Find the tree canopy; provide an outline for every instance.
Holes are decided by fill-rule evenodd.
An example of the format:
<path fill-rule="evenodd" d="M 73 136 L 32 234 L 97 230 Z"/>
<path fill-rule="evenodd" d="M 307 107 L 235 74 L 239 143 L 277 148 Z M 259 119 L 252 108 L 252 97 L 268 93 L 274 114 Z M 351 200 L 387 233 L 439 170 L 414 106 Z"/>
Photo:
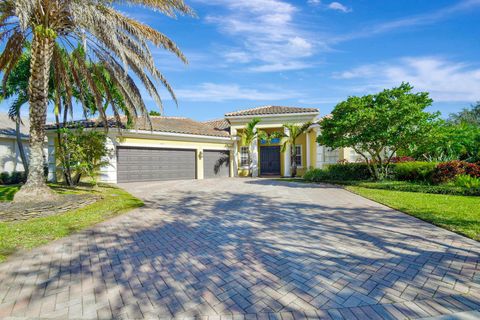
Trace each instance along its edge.
<path fill-rule="evenodd" d="M 28 84 L 28 92 L 30 124 L 30 169 L 26 183 L 15 196 L 15 201 L 51 200 L 57 196 L 45 185 L 44 169 L 43 145 L 45 138 L 45 125 L 49 100 L 49 85 L 52 80 L 57 92 L 62 92 L 62 100 L 58 94 L 54 103 L 58 107 L 62 102 L 69 107 L 75 94 L 74 88 L 84 92 L 78 96 L 82 98 L 90 96 L 101 118 L 106 121 L 107 115 L 101 92 L 105 91 L 108 100 L 113 101 L 116 96 L 115 89 L 123 98 L 122 104 L 131 116 L 135 118 L 138 114 L 149 116 L 139 88 L 131 75 L 133 73 L 161 109 L 162 101 L 157 89 L 162 84 L 176 101 L 172 88 L 156 66 L 151 51 L 151 45 L 165 49 L 174 54 L 183 61 L 188 61 L 173 41 L 162 33 L 134 19 L 124 15 L 116 9 L 115 4 L 129 4 L 135 6 L 141 6 L 172 16 L 178 13 L 192 14 L 191 9 L 181 0 L 116 0 L 112 1 L 102 0 L 81 1 L 59 0 L 5 0 L 0 2 L 0 21 L 2 49 L 0 56 L 0 70 L 5 84 L 24 51 L 27 41 L 31 42 L 30 76 Z M 118 110 L 113 107 L 113 115 L 120 121 Z M 85 107 L 88 99 L 83 99 L 81 105 Z"/>
<path fill-rule="evenodd" d="M 331 148 L 351 147 L 368 163 L 373 177 L 377 179 L 383 178 L 387 173 L 389 163 L 391 159 L 400 148 L 406 148 L 411 144 L 422 140 L 432 128 L 438 120 L 438 113 L 425 112 L 425 108 L 433 104 L 427 92 L 412 93 L 413 87 L 407 83 L 403 83 L 399 86 L 391 89 L 386 89 L 381 92 L 360 97 L 350 97 L 346 100 L 336 105 L 331 115 L 323 119 L 320 123 L 321 130 L 317 142 Z"/>

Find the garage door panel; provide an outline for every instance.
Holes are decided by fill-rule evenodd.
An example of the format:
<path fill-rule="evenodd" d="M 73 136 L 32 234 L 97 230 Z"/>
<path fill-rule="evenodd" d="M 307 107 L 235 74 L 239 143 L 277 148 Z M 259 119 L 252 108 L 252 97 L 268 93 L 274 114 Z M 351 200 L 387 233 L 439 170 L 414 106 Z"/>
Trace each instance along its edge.
<path fill-rule="evenodd" d="M 147 181 L 178 180 L 181 179 L 195 179 L 196 175 L 196 150 L 172 149 L 137 148 L 121 147 L 117 148 L 117 181 L 122 182 Z"/>
<path fill-rule="evenodd" d="M 211 178 L 230 177 L 230 152 L 227 150 L 204 150 L 204 178 Z"/>

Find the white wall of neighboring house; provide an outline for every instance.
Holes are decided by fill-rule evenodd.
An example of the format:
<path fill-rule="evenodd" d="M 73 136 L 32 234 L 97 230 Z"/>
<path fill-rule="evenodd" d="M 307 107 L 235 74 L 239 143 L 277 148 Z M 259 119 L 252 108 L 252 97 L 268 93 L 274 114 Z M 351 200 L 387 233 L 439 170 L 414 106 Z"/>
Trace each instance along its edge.
<path fill-rule="evenodd" d="M 0 137 L 0 172 L 8 172 L 10 173 L 14 171 L 25 171 L 22 163 L 18 145 L 16 141 L 15 137 L 10 137 L 6 136 L 4 137 Z M 23 143 L 26 155 L 28 158 L 28 141 L 24 139 Z"/>
<path fill-rule="evenodd" d="M 12 121 L 6 113 L 0 113 L 0 172 L 5 172 L 24 171 L 19 149 L 16 139 L 16 126 L 14 121 Z M 23 119 L 20 129 L 23 145 L 27 159 L 29 154 L 28 145 L 29 141 L 28 137 L 29 127 L 28 119 Z"/>

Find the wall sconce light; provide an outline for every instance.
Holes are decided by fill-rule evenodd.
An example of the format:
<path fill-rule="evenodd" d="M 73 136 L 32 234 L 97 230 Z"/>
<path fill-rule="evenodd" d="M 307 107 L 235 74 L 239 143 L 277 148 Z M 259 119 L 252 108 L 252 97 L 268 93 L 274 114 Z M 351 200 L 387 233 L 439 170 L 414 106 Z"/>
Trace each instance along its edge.
<path fill-rule="evenodd" d="M 198 157 L 200 161 L 203 157 L 203 151 L 199 151 L 198 153 Z"/>

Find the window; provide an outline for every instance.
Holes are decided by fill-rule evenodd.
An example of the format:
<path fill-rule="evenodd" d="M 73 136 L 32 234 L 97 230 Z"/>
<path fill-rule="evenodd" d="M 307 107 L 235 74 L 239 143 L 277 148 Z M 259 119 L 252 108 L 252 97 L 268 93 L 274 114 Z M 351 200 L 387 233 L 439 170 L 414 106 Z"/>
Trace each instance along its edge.
<path fill-rule="evenodd" d="M 249 147 L 247 146 L 242 146 L 240 150 L 240 166 L 243 167 L 248 167 L 249 165 L 249 157 L 250 159 L 249 151 Z"/>
<path fill-rule="evenodd" d="M 295 160 L 297 167 L 301 167 L 302 165 L 302 146 L 300 145 L 296 145 L 295 147 L 296 149 Z"/>

